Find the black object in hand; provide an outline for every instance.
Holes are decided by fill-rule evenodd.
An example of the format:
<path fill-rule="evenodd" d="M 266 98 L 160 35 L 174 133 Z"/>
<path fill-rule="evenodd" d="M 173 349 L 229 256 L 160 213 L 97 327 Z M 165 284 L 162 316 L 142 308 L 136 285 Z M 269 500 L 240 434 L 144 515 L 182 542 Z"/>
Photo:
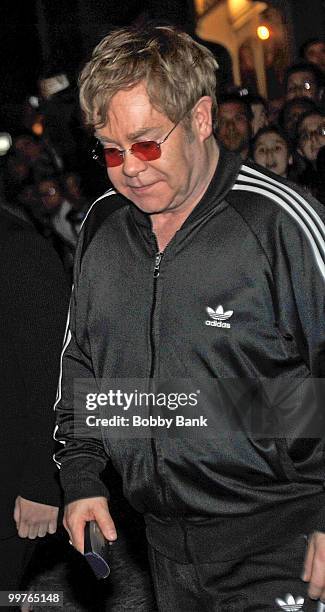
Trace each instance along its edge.
<path fill-rule="evenodd" d="M 108 577 L 110 573 L 110 568 L 108 564 L 108 548 L 110 544 L 103 535 L 96 521 L 91 521 L 86 523 L 84 534 L 84 556 L 94 573 L 98 579 L 103 579 Z"/>

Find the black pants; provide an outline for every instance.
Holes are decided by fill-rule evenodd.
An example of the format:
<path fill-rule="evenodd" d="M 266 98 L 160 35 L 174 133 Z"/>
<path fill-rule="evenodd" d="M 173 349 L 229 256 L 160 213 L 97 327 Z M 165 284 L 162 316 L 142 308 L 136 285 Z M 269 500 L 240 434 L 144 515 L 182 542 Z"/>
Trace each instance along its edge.
<path fill-rule="evenodd" d="M 149 545 L 149 557 L 159 612 L 242 612 L 267 612 L 294 609 L 304 612 L 325 612 L 325 606 L 308 598 L 307 591 L 308 586 L 300 578 L 302 572 L 307 540 L 301 535 L 291 542 L 271 547 L 264 551 L 245 556 L 245 549 L 240 558 L 225 561 L 205 563 L 182 563 L 168 558 Z M 294 603 L 293 597 L 298 607 L 283 607 Z M 221 550 L 220 559 L 224 558 Z"/>

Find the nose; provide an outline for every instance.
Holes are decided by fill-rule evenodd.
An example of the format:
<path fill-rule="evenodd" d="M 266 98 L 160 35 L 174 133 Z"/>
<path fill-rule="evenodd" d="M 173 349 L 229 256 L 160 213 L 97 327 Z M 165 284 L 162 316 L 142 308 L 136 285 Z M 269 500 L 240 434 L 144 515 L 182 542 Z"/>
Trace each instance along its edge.
<path fill-rule="evenodd" d="M 268 165 L 271 165 L 274 161 L 274 155 L 272 150 L 268 150 L 266 153 L 266 161 Z"/>
<path fill-rule="evenodd" d="M 123 167 L 123 173 L 130 177 L 134 177 L 146 170 L 147 166 L 147 162 L 144 161 L 138 158 L 129 150 L 124 152 Z"/>
<path fill-rule="evenodd" d="M 228 136 L 233 136 L 237 131 L 235 122 L 231 119 L 229 120 L 228 120 L 225 126 L 225 131 Z"/>

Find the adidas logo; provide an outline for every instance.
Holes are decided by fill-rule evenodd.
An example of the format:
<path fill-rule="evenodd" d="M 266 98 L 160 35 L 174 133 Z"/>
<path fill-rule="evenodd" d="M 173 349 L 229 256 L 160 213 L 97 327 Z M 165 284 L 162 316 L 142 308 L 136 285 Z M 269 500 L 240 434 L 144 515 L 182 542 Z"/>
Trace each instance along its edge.
<path fill-rule="evenodd" d="M 298 596 L 296 600 L 295 599 L 292 595 L 288 593 L 285 597 L 285 601 L 280 598 L 276 598 L 276 600 L 275 600 L 277 604 L 283 611 L 288 612 L 303 612 L 303 610 L 304 598 Z"/>
<path fill-rule="evenodd" d="M 225 328 L 229 328 L 232 326 L 228 323 L 224 322 L 233 315 L 233 311 L 231 310 L 224 312 L 224 308 L 220 305 L 214 310 L 213 308 L 207 307 L 206 310 L 209 315 L 213 320 L 205 320 L 205 324 L 209 326 L 213 326 Z"/>

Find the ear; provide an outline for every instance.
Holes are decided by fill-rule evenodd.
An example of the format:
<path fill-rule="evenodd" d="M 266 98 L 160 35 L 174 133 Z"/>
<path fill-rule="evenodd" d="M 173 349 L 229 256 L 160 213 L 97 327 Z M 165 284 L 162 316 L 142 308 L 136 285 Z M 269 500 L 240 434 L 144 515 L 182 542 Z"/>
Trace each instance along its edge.
<path fill-rule="evenodd" d="M 194 107 L 192 113 L 192 126 L 196 131 L 202 141 L 202 142 L 211 136 L 213 128 L 212 125 L 212 100 L 210 96 L 205 96 L 200 98 Z"/>

